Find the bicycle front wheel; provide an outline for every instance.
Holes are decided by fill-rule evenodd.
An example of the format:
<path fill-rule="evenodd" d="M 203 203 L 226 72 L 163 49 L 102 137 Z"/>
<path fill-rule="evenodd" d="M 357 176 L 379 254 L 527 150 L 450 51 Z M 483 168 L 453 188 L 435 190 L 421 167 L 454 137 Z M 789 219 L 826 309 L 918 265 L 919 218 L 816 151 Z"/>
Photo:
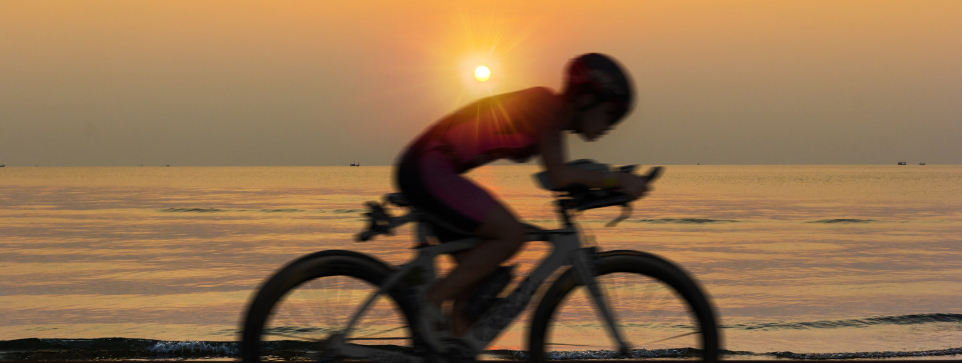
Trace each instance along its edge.
<path fill-rule="evenodd" d="M 280 270 L 263 285 L 248 308 L 245 321 L 241 347 L 243 362 L 254 363 L 265 360 L 292 360 L 339 361 L 343 358 L 333 355 L 327 345 L 329 339 L 338 334 L 343 335 L 343 330 L 351 317 L 372 294 L 378 291 L 380 284 L 393 270 L 385 264 L 369 256 L 349 251 L 325 251 L 303 257 Z M 351 332 L 344 337 L 345 343 L 366 345 L 388 350 L 409 351 L 414 344 L 409 323 L 413 309 L 397 288 L 377 298 Z"/>
<path fill-rule="evenodd" d="M 697 284 L 682 270 L 669 262 L 654 255 L 633 251 L 610 251 L 598 255 L 596 280 L 614 317 L 615 322 L 630 350 L 622 353 L 617 343 L 611 335 L 603 317 L 597 311 L 595 303 L 587 289 L 578 283 L 573 273 L 569 272 L 562 275 L 547 292 L 535 313 L 529 335 L 529 348 L 533 362 L 568 359 L 669 358 L 695 359 L 713 362 L 718 360 L 719 337 L 712 307 Z"/>

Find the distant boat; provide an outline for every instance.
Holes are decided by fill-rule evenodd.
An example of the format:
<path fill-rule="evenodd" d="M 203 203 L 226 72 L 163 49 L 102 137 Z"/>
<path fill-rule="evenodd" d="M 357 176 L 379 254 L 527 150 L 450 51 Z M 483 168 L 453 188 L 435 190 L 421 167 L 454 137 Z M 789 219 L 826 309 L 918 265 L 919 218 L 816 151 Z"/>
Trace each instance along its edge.
<path fill-rule="evenodd" d="M 5 167 L 5 164 L 0 164 L 0 167 Z"/>
<path fill-rule="evenodd" d="M 907 163 L 903 161 L 901 161 L 897 163 L 899 164 L 897 165 L 907 165 Z"/>
<path fill-rule="evenodd" d="M 926 165 L 926 163 L 924 162 L 920 162 L 919 165 Z M 2 166 L 1 164 L 0 166 Z"/>
<path fill-rule="evenodd" d="M 360 166 L 360 164 L 358 163 L 354 163 L 350 164 L 350 166 Z"/>

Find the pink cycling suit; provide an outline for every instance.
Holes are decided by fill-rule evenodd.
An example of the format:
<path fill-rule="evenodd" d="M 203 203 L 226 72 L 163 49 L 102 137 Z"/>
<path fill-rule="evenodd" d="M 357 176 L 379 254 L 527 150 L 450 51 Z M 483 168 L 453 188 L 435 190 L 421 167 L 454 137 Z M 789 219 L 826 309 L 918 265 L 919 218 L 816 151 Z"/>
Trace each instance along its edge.
<path fill-rule="evenodd" d="M 547 88 L 531 88 L 524 90 L 482 99 L 461 109 L 437 122 L 415 140 L 401 156 L 395 176 L 398 187 L 414 205 L 431 213 L 463 231 L 474 232 L 498 203 L 489 193 L 461 175 L 471 169 L 502 158 L 523 162 L 540 153 L 537 136 L 555 120 L 555 116 L 561 105 L 560 98 Z"/>

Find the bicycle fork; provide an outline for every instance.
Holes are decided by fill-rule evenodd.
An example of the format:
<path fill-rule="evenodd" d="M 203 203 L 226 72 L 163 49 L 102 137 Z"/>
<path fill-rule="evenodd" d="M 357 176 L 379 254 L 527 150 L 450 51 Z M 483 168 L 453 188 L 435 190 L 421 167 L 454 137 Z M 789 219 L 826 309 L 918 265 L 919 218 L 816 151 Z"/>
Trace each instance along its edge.
<path fill-rule="evenodd" d="M 627 354 L 629 350 L 627 342 L 623 339 L 623 335 L 619 328 L 615 323 L 616 319 L 612 310 L 609 309 L 606 298 L 596 280 L 597 272 L 595 268 L 595 263 L 597 258 L 595 247 L 585 247 L 572 252 L 569 256 L 571 265 L 577 281 L 580 284 L 587 287 L 595 304 L 596 311 L 604 318 L 608 332 L 612 339 L 616 341 L 619 348 L 619 352 L 623 355 Z"/>

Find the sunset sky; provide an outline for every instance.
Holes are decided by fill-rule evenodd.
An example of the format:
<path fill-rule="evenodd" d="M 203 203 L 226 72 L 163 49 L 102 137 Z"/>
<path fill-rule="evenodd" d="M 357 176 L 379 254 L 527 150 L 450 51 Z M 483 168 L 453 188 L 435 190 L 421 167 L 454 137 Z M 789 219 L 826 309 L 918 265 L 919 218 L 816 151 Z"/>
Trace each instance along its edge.
<path fill-rule="evenodd" d="M 962 1 L 805 0 L 729 1 L 435 1 L 71 1 L 3 0 L 0 4 L 0 163 L 8 166 L 265 165 L 390 165 L 406 143 L 431 123 L 476 98 L 536 86 L 560 89 L 563 67 L 570 58 L 585 52 L 603 52 L 618 58 L 633 74 L 639 95 L 636 109 L 612 134 L 592 144 L 570 137 L 571 156 L 614 163 L 673 164 L 892 164 L 899 162 L 962 165 Z M 474 79 L 474 68 L 484 65 L 492 71 L 486 83 Z"/>

